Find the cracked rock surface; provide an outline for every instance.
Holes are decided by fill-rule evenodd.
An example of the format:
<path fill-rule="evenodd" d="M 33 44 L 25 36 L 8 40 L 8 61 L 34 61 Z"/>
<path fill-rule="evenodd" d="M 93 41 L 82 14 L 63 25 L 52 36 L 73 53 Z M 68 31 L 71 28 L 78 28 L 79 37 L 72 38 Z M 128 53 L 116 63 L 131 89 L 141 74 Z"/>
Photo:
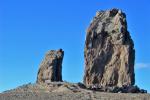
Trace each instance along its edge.
<path fill-rule="evenodd" d="M 87 86 L 94 84 L 97 84 L 104 87 L 107 86 L 111 86 L 109 87 L 116 86 L 121 87 L 125 85 L 126 86 L 134 85 L 135 81 L 134 68 L 135 53 L 133 40 L 131 38 L 130 34 L 127 29 L 126 15 L 121 10 L 117 9 L 113 9 L 109 10 L 103 11 L 98 11 L 95 16 L 87 30 L 84 53 L 85 61 L 85 63 L 84 84 Z"/>

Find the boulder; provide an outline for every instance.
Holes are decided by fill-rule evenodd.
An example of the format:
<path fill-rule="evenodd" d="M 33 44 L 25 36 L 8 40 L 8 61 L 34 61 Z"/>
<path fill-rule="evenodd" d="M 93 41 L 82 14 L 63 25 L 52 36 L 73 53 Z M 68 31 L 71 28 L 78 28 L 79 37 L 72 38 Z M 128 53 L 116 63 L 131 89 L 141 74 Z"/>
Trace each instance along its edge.
<path fill-rule="evenodd" d="M 100 86 L 107 87 L 113 87 L 118 86 L 116 87 L 121 87 L 124 85 L 128 86 L 133 85 L 134 85 L 135 81 L 134 67 L 135 53 L 133 40 L 131 38 L 130 34 L 127 29 L 126 15 L 121 10 L 117 9 L 113 9 L 104 11 L 98 11 L 95 16 L 87 30 L 85 45 L 84 51 L 85 65 L 84 79 L 84 84 L 87 86 L 94 84 L 99 84 Z"/>
<path fill-rule="evenodd" d="M 85 89 L 86 87 L 83 83 L 79 82 L 76 84 L 81 88 Z"/>
<path fill-rule="evenodd" d="M 65 52 L 61 49 L 57 50 L 51 50 L 46 53 L 45 57 L 40 66 L 37 77 L 37 83 L 48 83 L 56 81 L 62 81 L 62 64 L 64 53 Z"/>

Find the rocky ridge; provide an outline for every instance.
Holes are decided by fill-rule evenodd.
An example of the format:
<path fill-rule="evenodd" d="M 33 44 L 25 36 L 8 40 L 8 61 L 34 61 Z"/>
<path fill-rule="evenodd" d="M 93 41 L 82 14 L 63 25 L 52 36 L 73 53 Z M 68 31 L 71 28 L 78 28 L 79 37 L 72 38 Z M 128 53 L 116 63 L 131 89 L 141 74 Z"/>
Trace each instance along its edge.
<path fill-rule="evenodd" d="M 51 82 L 48 84 L 43 83 L 41 84 L 31 84 L 31 83 L 23 85 L 23 86 L 18 87 L 15 89 L 9 90 L 2 93 L 0 93 L 0 100 L 150 100 L 150 94 L 132 93 L 111 93 L 101 92 L 89 89 L 86 89 L 82 83 L 77 83 L 59 82 Z"/>

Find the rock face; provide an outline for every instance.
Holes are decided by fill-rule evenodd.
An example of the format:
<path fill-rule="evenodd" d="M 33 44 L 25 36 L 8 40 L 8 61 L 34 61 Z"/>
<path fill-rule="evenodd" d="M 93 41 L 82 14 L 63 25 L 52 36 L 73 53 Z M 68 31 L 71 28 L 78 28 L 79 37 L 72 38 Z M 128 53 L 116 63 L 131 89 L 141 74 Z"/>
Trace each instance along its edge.
<path fill-rule="evenodd" d="M 65 52 L 61 49 L 60 49 L 56 51 L 55 50 L 51 50 L 46 53 L 45 57 L 40 66 L 37 77 L 37 83 L 46 83 L 56 81 L 62 81 L 62 64 L 64 53 Z"/>
<path fill-rule="evenodd" d="M 121 10 L 117 9 L 110 9 L 112 10 L 101 11 L 97 12 L 96 15 L 92 21 L 87 31 L 85 46 L 84 54 L 85 60 L 85 65 L 84 84 L 87 86 L 95 84 L 97 84 L 104 87 L 109 87 L 118 86 L 116 87 L 129 86 L 134 85 L 135 81 L 134 68 L 135 52 L 134 48 L 134 44 L 128 31 L 127 32 L 127 28 L 126 15 Z"/>

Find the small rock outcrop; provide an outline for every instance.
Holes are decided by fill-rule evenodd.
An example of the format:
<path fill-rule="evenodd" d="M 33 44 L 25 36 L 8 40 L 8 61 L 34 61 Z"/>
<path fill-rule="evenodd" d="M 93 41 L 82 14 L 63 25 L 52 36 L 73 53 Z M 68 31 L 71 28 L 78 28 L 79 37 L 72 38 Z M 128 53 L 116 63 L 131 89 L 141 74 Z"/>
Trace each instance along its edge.
<path fill-rule="evenodd" d="M 37 83 L 47 83 L 57 81 L 62 81 L 62 64 L 64 53 L 65 52 L 61 49 L 57 50 L 58 51 L 54 50 L 51 50 L 46 53 L 45 57 L 40 66 L 37 77 Z"/>
<path fill-rule="evenodd" d="M 97 12 L 88 29 L 87 30 L 84 53 L 85 61 L 85 63 L 84 84 L 87 86 L 95 84 L 97 84 L 103 87 L 112 87 L 118 86 L 116 87 L 130 86 L 134 85 L 135 81 L 134 68 L 135 53 L 133 40 L 131 38 L 130 34 L 127 29 L 126 15 L 121 10 L 117 9 L 110 9 L 112 10 L 101 11 Z"/>

